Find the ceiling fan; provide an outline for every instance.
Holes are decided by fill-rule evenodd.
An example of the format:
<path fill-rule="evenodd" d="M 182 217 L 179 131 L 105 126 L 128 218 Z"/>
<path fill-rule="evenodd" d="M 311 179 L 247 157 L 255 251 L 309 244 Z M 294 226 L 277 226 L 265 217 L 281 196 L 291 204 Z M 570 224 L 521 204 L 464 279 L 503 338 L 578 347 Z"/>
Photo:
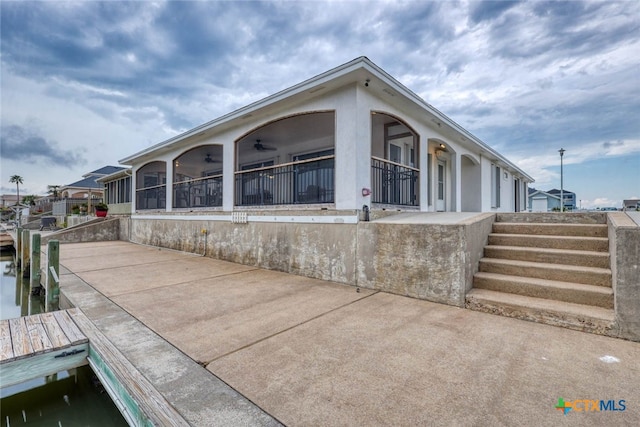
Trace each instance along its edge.
<path fill-rule="evenodd" d="M 258 151 L 272 151 L 277 150 L 277 148 L 263 145 L 260 139 L 257 139 L 255 145 L 254 143 L 254 148 Z"/>
<path fill-rule="evenodd" d="M 218 163 L 219 161 L 212 158 L 210 154 L 207 154 L 205 158 L 204 159 L 205 162 L 210 163 Z"/>

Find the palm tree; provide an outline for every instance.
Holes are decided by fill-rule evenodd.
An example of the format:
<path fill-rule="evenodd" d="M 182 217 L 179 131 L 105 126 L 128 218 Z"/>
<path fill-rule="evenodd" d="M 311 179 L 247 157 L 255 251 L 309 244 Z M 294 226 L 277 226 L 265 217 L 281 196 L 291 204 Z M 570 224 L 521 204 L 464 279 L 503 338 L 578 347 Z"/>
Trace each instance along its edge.
<path fill-rule="evenodd" d="M 23 184 L 23 179 L 21 176 L 17 175 L 13 175 L 12 177 L 11 175 L 9 182 L 11 183 L 15 183 L 17 188 L 17 198 L 16 205 L 20 203 L 19 186 L 21 184 Z"/>
<path fill-rule="evenodd" d="M 34 206 L 36 201 L 38 197 L 37 195 L 27 195 L 23 197 L 23 203 L 27 205 Z"/>
<path fill-rule="evenodd" d="M 60 185 L 48 185 L 48 190 L 49 194 L 51 194 L 55 201 L 56 200 L 57 200 L 59 196 L 59 191 Z"/>

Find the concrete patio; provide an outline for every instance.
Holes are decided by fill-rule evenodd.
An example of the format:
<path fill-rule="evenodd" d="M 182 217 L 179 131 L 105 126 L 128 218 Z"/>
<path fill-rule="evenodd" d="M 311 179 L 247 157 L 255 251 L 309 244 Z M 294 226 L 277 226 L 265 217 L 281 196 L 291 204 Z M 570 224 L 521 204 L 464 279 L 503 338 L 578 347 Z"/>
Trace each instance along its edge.
<path fill-rule="evenodd" d="M 138 369 L 144 374 L 191 425 L 264 425 L 281 423 L 292 426 L 339 425 L 640 425 L 640 344 L 373 291 L 166 250 L 117 241 L 60 245 L 63 301 L 77 305 Z M 577 399 L 626 401 L 626 411 L 570 412 L 565 415 L 554 407 L 560 397 L 569 402 Z"/>

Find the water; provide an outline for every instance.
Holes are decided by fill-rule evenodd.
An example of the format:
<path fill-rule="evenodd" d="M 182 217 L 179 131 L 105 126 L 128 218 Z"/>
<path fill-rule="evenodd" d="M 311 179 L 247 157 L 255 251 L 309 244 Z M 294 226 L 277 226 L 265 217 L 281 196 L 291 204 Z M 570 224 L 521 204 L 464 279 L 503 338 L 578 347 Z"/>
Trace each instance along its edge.
<path fill-rule="evenodd" d="M 0 426 L 4 427 L 29 425 L 62 427 L 69 426 L 94 426 L 98 427 L 127 426 L 126 422 L 88 365 L 43 378 L 39 378 L 20 384 L 0 389 Z M 6 319 L 44 312 L 44 298 L 39 295 L 32 296 L 29 292 L 29 280 L 16 273 L 14 261 L 14 253 L 2 251 L 0 258 L 0 319 Z"/>

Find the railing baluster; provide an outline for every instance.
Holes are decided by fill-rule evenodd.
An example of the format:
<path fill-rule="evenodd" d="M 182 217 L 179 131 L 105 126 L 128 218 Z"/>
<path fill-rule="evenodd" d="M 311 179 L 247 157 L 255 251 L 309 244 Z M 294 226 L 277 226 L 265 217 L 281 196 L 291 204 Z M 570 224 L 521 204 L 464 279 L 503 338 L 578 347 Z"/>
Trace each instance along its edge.
<path fill-rule="evenodd" d="M 372 158 L 372 203 L 406 206 L 417 206 L 419 202 L 417 192 L 417 185 L 419 174 L 419 170 L 408 166 L 377 158 Z"/>
<path fill-rule="evenodd" d="M 296 162 L 236 172 L 235 187 L 236 205 L 242 206 L 323 203 L 333 203 L 335 191 L 334 186 L 334 155 Z"/>

